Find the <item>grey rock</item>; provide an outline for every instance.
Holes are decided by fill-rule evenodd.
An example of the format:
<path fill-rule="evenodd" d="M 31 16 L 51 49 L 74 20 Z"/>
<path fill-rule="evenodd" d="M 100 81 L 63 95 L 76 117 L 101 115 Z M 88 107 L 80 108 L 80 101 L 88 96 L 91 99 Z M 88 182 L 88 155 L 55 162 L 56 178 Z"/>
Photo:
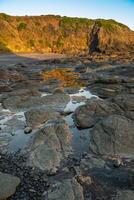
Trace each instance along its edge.
<path fill-rule="evenodd" d="M 2 104 L 4 108 L 12 110 L 12 111 L 28 109 L 37 107 L 41 107 L 45 106 L 61 110 L 65 110 L 64 109 L 66 105 L 69 101 L 70 99 L 69 95 L 62 93 L 56 93 L 56 94 L 45 96 L 44 97 L 34 96 L 28 97 L 30 96 L 12 96 L 7 98 L 3 100 Z"/>
<path fill-rule="evenodd" d="M 122 111 L 119 106 L 113 103 L 109 102 L 108 101 L 95 98 L 91 98 L 86 104 L 87 105 L 83 105 L 77 108 L 75 112 L 75 121 L 77 126 L 81 128 L 88 128 L 93 126 L 98 120 L 99 119 L 103 117 L 107 116 L 111 114 L 120 113 L 122 113 Z"/>
<path fill-rule="evenodd" d="M 134 94 L 120 94 L 122 95 L 117 95 L 117 96 L 113 98 L 113 101 L 118 105 L 125 111 L 134 111 Z"/>
<path fill-rule="evenodd" d="M 11 92 L 10 91 L 10 96 L 30 96 L 28 97 L 33 96 L 39 96 L 42 94 L 36 89 L 18 89 L 16 90 L 15 90 Z"/>
<path fill-rule="evenodd" d="M 20 183 L 20 179 L 17 177 L 10 175 L 11 174 L 0 173 L 0 200 L 6 199 L 7 198 L 14 194 L 16 190 L 16 188 Z"/>
<path fill-rule="evenodd" d="M 49 122 L 43 127 L 34 134 L 29 146 L 29 152 L 28 157 L 27 164 L 34 167 L 34 166 L 39 168 L 43 170 L 47 170 L 48 172 L 53 171 L 54 171 L 54 169 L 60 166 L 60 164 L 61 160 L 67 157 L 71 150 L 70 145 L 71 134 L 68 126 L 65 122 L 64 120 L 54 120 L 56 121 L 51 121 Z"/>
<path fill-rule="evenodd" d="M 82 171 L 83 170 L 85 171 L 93 168 L 104 168 L 105 164 L 105 161 L 103 159 L 99 158 L 97 158 L 90 156 L 90 158 L 86 159 L 88 158 L 84 159 L 81 159 L 80 167 Z"/>
<path fill-rule="evenodd" d="M 134 192 L 130 190 L 123 190 L 121 191 L 117 191 L 116 197 L 113 198 L 113 200 L 133 200 L 134 198 Z"/>
<path fill-rule="evenodd" d="M 25 111 L 25 116 L 27 125 L 31 127 L 35 127 L 39 126 L 49 120 L 56 119 L 60 118 L 60 114 L 57 112 L 51 109 L 47 108 L 35 108 L 30 110 L 26 112 Z"/>
<path fill-rule="evenodd" d="M 121 155 L 132 155 L 134 152 L 134 142 L 133 144 L 134 136 L 134 122 L 131 120 L 123 116 L 119 115 L 111 115 L 99 121 L 95 126 L 91 132 L 90 148 L 94 153 L 101 154 L 107 154 L 116 155 L 114 154 Z"/>
<path fill-rule="evenodd" d="M 27 134 L 28 134 L 32 132 L 32 128 L 31 127 L 27 127 L 24 129 L 24 133 Z"/>
<path fill-rule="evenodd" d="M 115 84 L 99 83 L 94 83 L 94 84 L 90 86 L 90 91 L 94 94 L 100 97 L 101 98 L 105 99 L 106 98 L 113 97 L 123 92 L 124 92 L 125 89 L 123 85 L 121 84 Z"/>
<path fill-rule="evenodd" d="M 67 200 L 84 200 L 83 192 L 83 188 L 81 186 L 76 180 L 76 179 L 72 178 L 74 179 L 67 179 L 60 182 L 57 182 L 54 188 L 53 188 L 49 190 L 47 196 L 48 194 L 48 200 L 64 200 L 62 199 Z M 45 198 L 42 199 L 45 200 Z"/>

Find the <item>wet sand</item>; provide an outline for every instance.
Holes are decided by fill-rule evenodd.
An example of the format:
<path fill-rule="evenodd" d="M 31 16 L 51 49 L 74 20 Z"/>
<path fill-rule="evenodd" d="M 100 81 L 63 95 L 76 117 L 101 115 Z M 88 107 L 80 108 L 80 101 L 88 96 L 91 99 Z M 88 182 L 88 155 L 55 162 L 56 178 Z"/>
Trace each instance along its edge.
<path fill-rule="evenodd" d="M 62 54 L 48 53 L 43 54 L 39 53 L 17 53 L 15 54 L 0 54 L 0 65 L 4 65 L 15 64 L 22 62 L 29 63 L 35 61 L 39 61 L 48 60 L 55 59 L 64 58 L 67 56 Z"/>

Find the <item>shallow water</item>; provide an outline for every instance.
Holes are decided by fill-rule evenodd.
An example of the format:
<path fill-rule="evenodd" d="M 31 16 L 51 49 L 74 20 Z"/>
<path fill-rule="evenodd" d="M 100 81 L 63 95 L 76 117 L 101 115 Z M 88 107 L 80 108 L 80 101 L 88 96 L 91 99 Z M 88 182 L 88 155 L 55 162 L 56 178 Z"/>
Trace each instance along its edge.
<path fill-rule="evenodd" d="M 26 146 L 28 142 L 32 135 L 33 134 L 24 134 L 24 130 L 18 130 L 13 137 L 13 138 L 9 144 L 8 148 L 8 152 L 13 153 L 18 152 L 20 150 L 24 149 Z"/>
<path fill-rule="evenodd" d="M 81 88 L 77 93 L 71 94 L 70 95 L 70 101 L 66 106 L 64 110 L 65 113 L 70 113 L 75 111 L 79 106 L 84 105 L 85 105 L 86 100 L 92 98 L 92 97 L 96 97 L 97 99 L 97 96 L 93 95 L 87 90 L 85 88 Z M 74 97 L 76 97 L 82 97 L 84 98 L 80 98 L 78 99 Z"/>
<path fill-rule="evenodd" d="M 88 152 L 89 150 L 90 134 L 90 129 L 78 129 L 75 125 L 73 119 L 73 115 L 71 114 L 69 115 L 64 118 L 67 123 L 68 124 L 70 129 L 72 133 L 72 140 L 71 144 L 72 146 L 73 152 L 79 155 L 83 154 L 84 152 Z"/>
<path fill-rule="evenodd" d="M 0 135 L 0 141 L 1 139 L 0 147 L 5 146 L 8 152 L 10 153 L 14 153 L 25 148 L 28 143 L 30 138 L 33 135 L 31 134 L 26 135 L 24 132 L 24 127 L 26 126 L 21 126 L 21 124 L 22 123 L 26 124 L 25 115 L 24 117 L 24 112 L 20 112 L 14 113 L 9 110 L 6 110 L 1 108 L 1 111 L 2 115 L 0 121 L 0 128 L 1 126 Z M 82 88 L 76 93 L 70 94 L 70 101 L 66 106 L 64 110 L 64 113 L 68 114 L 66 117 L 64 117 L 65 120 L 69 126 L 72 133 L 72 139 L 71 144 L 74 152 L 80 155 L 81 154 L 85 152 L 88 152 L 89 143 L 90 139 L 90 129 L 81 129 L 81 130 L 76 127 L 73 120 L 73 114 L 69 114 L 74 112 L 78 107 L 85 104 L 87 100 L 91 98 L 96 96 L 92 95 L 86 88 Z M 53 95 L 49 93 L 42 93 L 41 97 L 42 97 L 49 95 Z M 19 120 L 15 123 L 14 120 Z M 17 122 L 21 122 L 21 123 L 17 124 L 19 123 Z M 14 123 L 16 127 L 14 127 Z M 13 128 L 13 131 L 11 131 L 12 129 Z M 33 132 L 35 131 L 34 129 Z"/>
<path fill-rule="evenodd" d="M 0 129 L 1 127 L 0 134 L 0 147 L 6 147 L 7 152 L 14 153 L 23 147 L 23 146 L 26 142 L 26 140 L 28 137 L 28 136 L 24 134 L 24 129 L 23 122 L 25 125 L 25 121 L 24 112 L 20 112 L 14 113 L 9 110 L 3 109 L 1 109 L 2 117 L 1 115 L 0 124 Z M 19 124 L 16 122 L 17 120 L 20 121 L 20 124 Z M 21 128 L 23 129 L 19 129 L 19 127 Z"/>
<path fill-rule="evenodd" d="M 70 114 L 65 117 L 64 118 L 67 123 L 69 126 L 73 136 L 72 138 L 72 142 L 71 143 L 74 153 L 76 153 L 80 155 L 84 153 L 89 151 L 90 133 L 90 129 L 78 129 L 75 125 L 73 118 L 73 114 Z M 87 99 L 89 99 L 93 97 L 97 98 L 97 96 L 93 95 L 85 88 L 81 88 L 78 92 L 70 95 L 70 101 L 66 106 L 65 110 L 63 111 L 66 113 L 73 113 L 79 106 L 84 105 L 85 105 Z M 81 99 L 73 98 L 75 97 L 84 97 L 85 98 L 83 102 L 83 98 Z M 75 99 L 75 101 L 73 100 Z"/>

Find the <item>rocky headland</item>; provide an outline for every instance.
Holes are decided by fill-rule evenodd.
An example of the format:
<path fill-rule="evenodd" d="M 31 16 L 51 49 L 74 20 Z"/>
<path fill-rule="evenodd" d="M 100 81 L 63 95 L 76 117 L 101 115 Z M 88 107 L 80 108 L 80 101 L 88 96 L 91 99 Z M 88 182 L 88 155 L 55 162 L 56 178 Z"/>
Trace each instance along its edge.
<path fill-rule="evenodd" d="M 130 52 L 134 52 L 134 32 L 125 25 L 111 19 L 107 20 L 101 19 L 91 20 L 93 19 L 64 17 L 51 15 L 33 16 L 10 16 L 4 13 L 0 13 L 0 25 L 1 29 L 0 34 L 0 52 L 31 52 L 50 53 L 78 54 L 98 52 L 105 53 L 125 52 L 124 51 Z"/>

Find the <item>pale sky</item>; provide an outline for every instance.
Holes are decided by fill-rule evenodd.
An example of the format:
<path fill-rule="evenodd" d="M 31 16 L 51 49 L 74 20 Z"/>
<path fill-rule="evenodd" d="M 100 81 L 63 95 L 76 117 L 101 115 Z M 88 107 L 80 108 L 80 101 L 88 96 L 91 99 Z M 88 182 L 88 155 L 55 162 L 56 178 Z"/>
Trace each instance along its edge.
<path fill-rule="evenodd" d="M 132 29 L 134 30 L 134 0 L 0 0 L 0 12 L 3 12 L 12 15 L 38 15 L 55 14 L 63 16 L 85 17 L 94 19 L 99 18 L 110 19 L 114 19 L 127 25 Z"/>

